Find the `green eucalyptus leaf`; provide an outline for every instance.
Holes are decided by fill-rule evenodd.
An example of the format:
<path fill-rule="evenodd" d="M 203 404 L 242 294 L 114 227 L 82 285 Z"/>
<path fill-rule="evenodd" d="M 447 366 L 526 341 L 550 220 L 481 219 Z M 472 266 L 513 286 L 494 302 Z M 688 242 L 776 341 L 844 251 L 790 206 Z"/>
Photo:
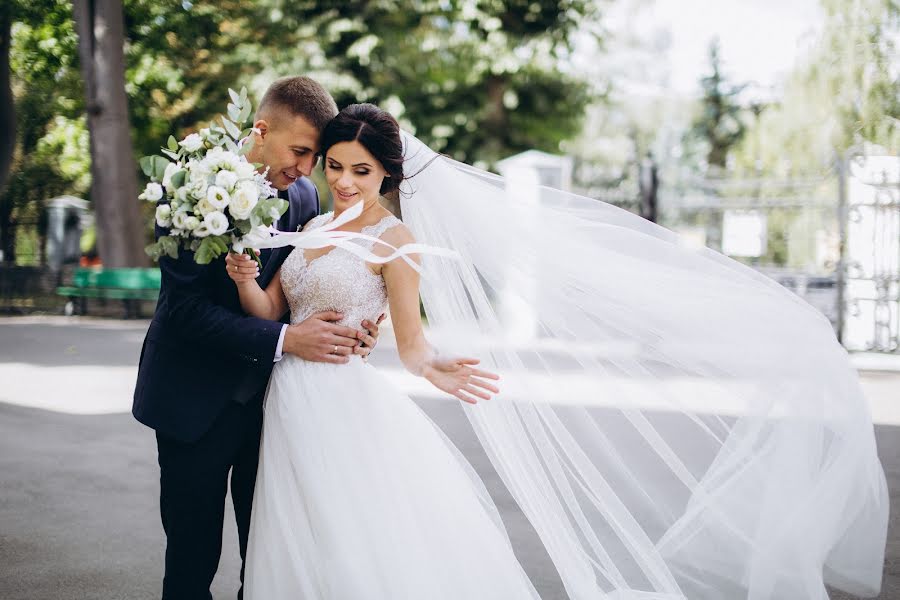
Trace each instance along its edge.
<path fill-rule="evenodd" d="M 152 156 L 144 156 L 139 160 L 139 164 L 142 170 L 146 176 L 152 178 L 153 176 L 153 169 Z"/>
<path fill-rule="evenodd" d="M 187 171 L 183 169 L 180 169 L 173 174 L 171 178 L 171 183 L 174 190 L 184 185 L 187 175 Z"/>
<path fill-rule="evenodd" d="M 240 155 L 245 155 L 249 153 L 252 149 L 255 143 L 255 139 L 251 137 L 247 137 L 237 153 Z"/>
<path fill-rule="evenodd" d="M 227 132 L 233 139 L 239 139 L 241 131 L 233 122 L 229 120 L 222 116 L 222 121 Z"/>
<path fill-rule="evenodd" d="M 167 142 L 167 146 L 169 150 L 173 151 L 173 152 L 178 150 L 178 143 L 175 137 L 171 135 L 170 135 Z"/>
<path fill-rule="evenodd" d="M 241 96 L 233 89 L 229 87 L 228 92 L 228 93 L 231 99 L 234 104 L 240 104 L 241 100 Z"/>
<path fill-rule="evenodd" d="M 161 236 L 158 241 L 163 252 L 164 253 L 173 259 L 178 259 L 178 241 L 174 238 L 170 236 Z"/>
<path fill-rule="evenodd" d="M 214 254 L 213 250 L 214 242 L 212 237 L 207 237 L 202 239 L 195 253 L 195 262 L 198 264 L 209 264 L 214 258 Z"/>
<path fill-rule="evenodd" d="M 161 251 L 158 242 L 150 244 L 145 247 L 145 253 L 154 261 L 158 261 L 161 255 Z"/>
<path fill-rule="evenodd" d="M 252 109 L 251 105 L 248 103 L 241 108 L 237 121 L 241 124 L 245 122 L 250 118 Z"/>
<path fill-rule="evenodd" d="M 152 161 L 153 163 L 153 170 L 154 176 L 157 181 L 162 181 L 167 167 L 171 162 L 162 157 L 158 156 L 154 156 Z"/>
<path fill-rule="evenodd" d="M 246 235 L 252 228 L 252 223 L 248 218 L 243 220 L 238 220 L 234 222 L 234 226 L 237 231 L 242 235 Z"/>

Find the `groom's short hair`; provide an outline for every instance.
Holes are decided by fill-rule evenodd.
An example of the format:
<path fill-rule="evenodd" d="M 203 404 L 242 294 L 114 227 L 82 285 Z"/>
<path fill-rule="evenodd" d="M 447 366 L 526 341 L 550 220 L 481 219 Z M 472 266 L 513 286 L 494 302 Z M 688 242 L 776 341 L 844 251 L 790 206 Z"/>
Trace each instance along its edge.
<path fill-rule="evenodd" d="M 286 114 L 303 117 L 319 131 L 323 131 L 328 122 L 336 116 L 338 111 L 335 101 L 329 93 L 316 81 L 306 76 L 293 76 L 279 79 L 272 83 L 265 93 L 257 109 L 256 118 L 275 122 L 281 116 Z"/>

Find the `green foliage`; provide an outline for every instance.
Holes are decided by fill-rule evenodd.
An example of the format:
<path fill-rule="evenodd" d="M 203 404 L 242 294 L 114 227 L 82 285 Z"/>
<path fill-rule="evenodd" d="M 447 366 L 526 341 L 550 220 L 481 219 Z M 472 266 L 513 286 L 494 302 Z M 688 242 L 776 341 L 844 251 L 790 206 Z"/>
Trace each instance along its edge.
<path fill-rule="evenodd" d="M 178 259 L 178 241 L 174 238 L 170 236 L 160 236 L 156 242 L 147 246 L 144 251 L 155 261 L 157 261 L 163 256 L 168 256 L 174 259 Z"/>
<path fill-rule="evenodd" d="M 832 169 L 836 159 L 852 148 L 877 147 L 879 152 L 900 153 L 900 74 L 897 61 L 900 43 L 900 5 L 895 0 L 821 0 L 825 18 L 824 27 L 808 53 L 788 77 L 781 101 L 765 108 L 753 125 L 736 155 L 739 168 L 781 176 L 817 176 Z"/>
<path fill-rule="evenodd" d="M 430 145 L 461 160 L 486 164 L 530 147 L 558 153 L 560 141 L 573 136 L 581 127 L 582 115 L 593 94 L 589 86 L 568 66 L 574 30 L 583 31 L 600 23 L 598 4 L 592 0 L 491 0 L 426 0 L 414 3 L 386 0 L 375 2 L 286 2 L 282 0 L 167 2 L 124 0 L 126 89 L 136 156 L 162 154 L 159 160 L 178 160 L 177 138 L 206 126 L 219 136 L 244 137 L 250 132 L 241 125 L 253 117 L 246 92 L 229 94 L 229 86 L 248 85 L 258 95 L 275 76 L 302 73 L 313 75 L 334 93 L 339 106 L 367 100 L 382 105 Z M 8 185 L 0 198 L 0 219 L 19 213 L 40 214 L 44 201 L 61 193 L 89 196 L 90 178 L 84 99 L 71 3 L 64 0 L 10 0 L 15 4 L 10 61 L 19 137 Z M 227 103 L 226 119 L 211 121 Z M 151 174 L 160 178 L 159 163 L 153 163 Z"/>
<path fill-rule="evenodd" d="M 700 79 L 703 92 L 699 113 L 694 121 L 690 136 L 704 144 L 707 165 L 724 169 L 729 152 L 743 137 L 746 129 L 742 116 L 742 108 L 736 98 L 746 86 L 730 84 L 723 74 L 719 54 L 720 50 L 718 41 L 714 41 L 709 48 L 710 74 Z"/>
<path fill-rule="evenodd" d="M 228 245 L 230 241 L 230 237 L 222 236 L 210 236 L 202 239 L 199 246 L 196 251 L 194 259 L 197 264 L 208 264 L 221 255 L 228 251 Z"/>
<path fill-rule="evenodd" d="M 22 221 L 36 221 L 46 200 L 64 193 L 83 195 L 90 187 L 88 136 L 83 111 L 83 90 L 77 63 L 77 40 L 72 19 L 71 4 L 63 0 L 14 0 L 10 56 L 11 81 L 16 112 L 16 141 L 9 179 L 4 189 L 0 191 L 0 220 L 16 218 Z"/>
<path fill-rule="evenodd" d="M 357 102 L 375 102 L 398 117 L 402 124 L 434 148 L 465 161 L 491 163 L 513 153 L 532 148 L 558 153 L 560 142 L 578 132 L 584 110 L 591 98 L 589 86 L 566 68 L 574 29 L 585 31 L 598 19 L 597 3 L 585 0 L 561 0 L 553 2 L 436 0 L 413 3 L 395 1 L 330 3 L 325 11 L 318 2 L 285 3 L 269 0 L 269 21 L 278 25 L 281 44 L 263 57 L 271 74 L 311 72 L 334 94 L 339 106 Z"/>

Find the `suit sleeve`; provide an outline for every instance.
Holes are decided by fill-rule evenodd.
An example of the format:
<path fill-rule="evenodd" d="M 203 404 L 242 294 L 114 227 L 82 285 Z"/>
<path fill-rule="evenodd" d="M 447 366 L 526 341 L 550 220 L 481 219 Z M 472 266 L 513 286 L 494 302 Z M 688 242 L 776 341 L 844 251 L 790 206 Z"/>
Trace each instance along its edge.
<path fill-rule="evenodd" d="M 282 326 L 279 322 L 247 316 L 214 303 L 209 296 L 210 283 L 208 279 L 210 266 L 195 264 L 192 252 L 180 249 L 178 260 L 167 256 L 161 257 L 159 262 L 163 287 L 166 291 L 165 322 L 182 337 L 190 339 L 217 352 L 226 352 L 238 355 L 249 361 L 269 362 L 273 361 Z M 164 235 L 166 231 L 156 226 L 156 236 Z"/>

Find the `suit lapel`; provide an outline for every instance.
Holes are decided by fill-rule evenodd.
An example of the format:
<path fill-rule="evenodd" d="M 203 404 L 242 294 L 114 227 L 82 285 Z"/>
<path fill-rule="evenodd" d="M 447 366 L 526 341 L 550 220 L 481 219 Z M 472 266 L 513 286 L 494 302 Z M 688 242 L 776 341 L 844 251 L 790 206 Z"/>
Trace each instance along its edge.
<path fill-rule="evenodd" d="M 260 256 L 263 266 L 260 279 L 267 284 L 278 270 L 276 265 L 280 266 L 281 262 L 280 257 L 291 251 L 292 247 L 282 247 L 284 248 L 265 249 L 261 250 Z M 279 192 L 279 197 L 288 201 L 288 209 L 281 217 L 277 223 L 276 228 L 281 231 L 292 231 L 296 228 L 292 226 L 297 217 L 293 214 L 295 210 L 294 203 L 290 202 L 288 192 Z"/>

